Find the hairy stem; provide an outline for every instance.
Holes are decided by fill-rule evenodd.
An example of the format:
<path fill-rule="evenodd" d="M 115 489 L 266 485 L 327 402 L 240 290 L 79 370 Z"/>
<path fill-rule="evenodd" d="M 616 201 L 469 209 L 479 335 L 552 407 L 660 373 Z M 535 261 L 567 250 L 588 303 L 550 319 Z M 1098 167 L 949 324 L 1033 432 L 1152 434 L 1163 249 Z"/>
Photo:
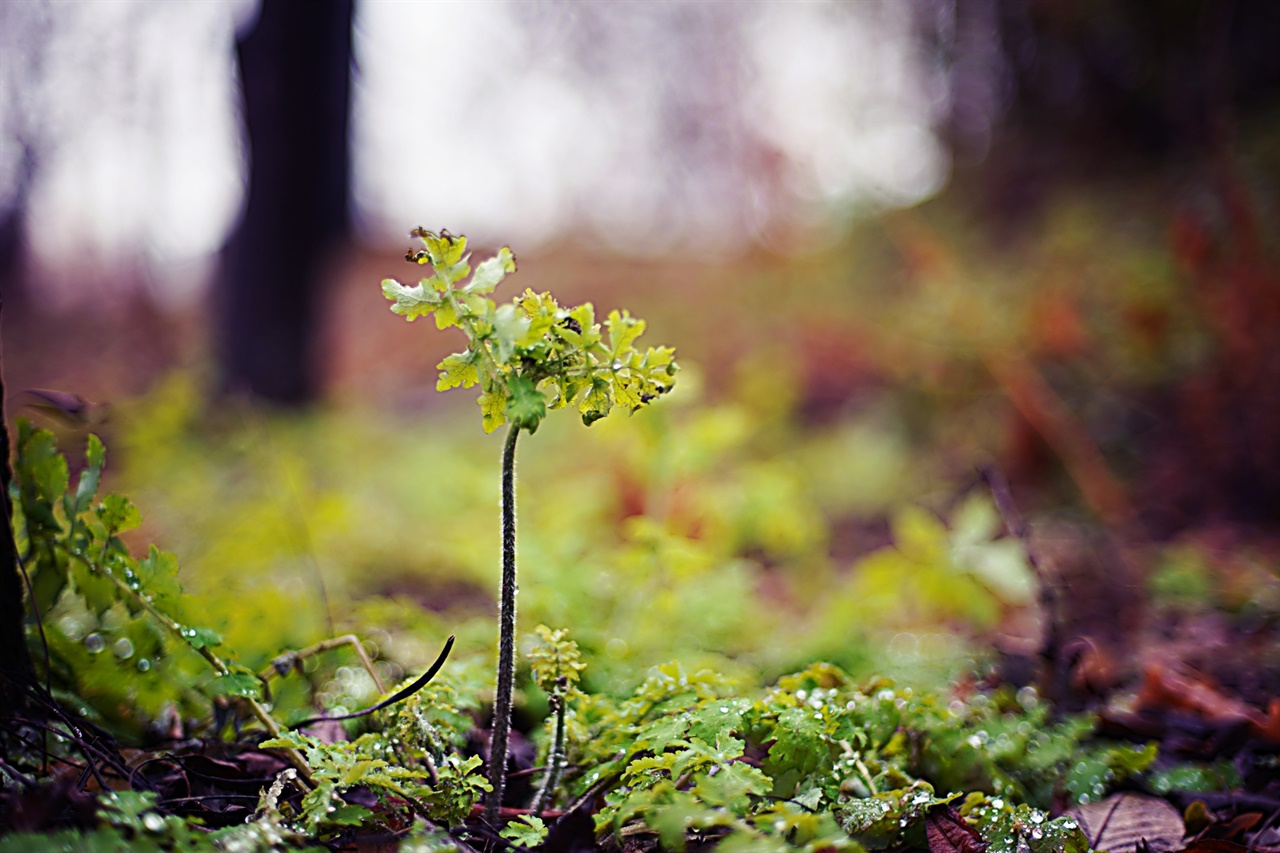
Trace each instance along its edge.
<path fill-rule="evenodd" d="M 555 715 L 553 742 L 548 755 L 546 774 L 530 809 L 533 814 L 539 815 L 549 807 L 565 765 L 565 754 L 567 698 L 562 692 L 552 696 Z"/>
<path fill-rule="evenodd" d="M 516 599 L 516 514 L 515 491 L 515 449 L 520 427 L 513 423 L 509 428 L 503 451 L 502 464 L 502 546 L 503 550 L 500 613 L 499 659 L 492 731 L 489 754 L 489 781 L 492 788 L 487 801 L 485 816 L 491 823 L 496 822 L 504 795 L 515 669 Z"/>

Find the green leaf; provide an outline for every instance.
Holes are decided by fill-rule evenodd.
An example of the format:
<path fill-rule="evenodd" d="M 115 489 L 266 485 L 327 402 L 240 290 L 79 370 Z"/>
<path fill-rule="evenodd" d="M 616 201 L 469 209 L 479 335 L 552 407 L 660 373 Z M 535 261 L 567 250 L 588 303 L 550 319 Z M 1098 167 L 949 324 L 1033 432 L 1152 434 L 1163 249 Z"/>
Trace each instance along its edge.
<path fill-rule="evenodd" d="M 81 472 L 74 500 L 68 508 L 68 515 L 73 516 L 79 515 L 88 509 L 97 491 L 100 481 L 101 472 L 105 463 L 105 449 L 100 439 L 96 435 L 90 434 L 86 451 L 86 468 Z"/>
<path fill-rule="evenodd" d="M 543 395 L 529 378 L 522 376 L 514 376 L 509 383 L 509 397 L 506 408 L 506 416 L 511 422 L 532 433 L 536 431 L 541 421 L 547 415 L 546 402 Z"/>
<path fill-rule="evenodd" d="M 134 569 L 140 589 L 151 595 L 154 601 L 159 604 L 176 601 L 182 592 L 182 587 L 177 578 L 178 562 L 175 554 L 161 551 L 151 544 L 148 557 L 137 562 Z"/>
<path fill-rule="evenodd" d="M 606 379 L 596 376 L 591 379 L 591 384 L 579 405 L 580 410 L 584 424 L 588 425 L 608 415 L 612 405 L 610 390 L 610 383 Z"/>
<path fill-rule="evenodd" d="M 212 696 L 233 696 L 251 698 L 257 698 L 261 688 L 261 683 L 257 677 L 250 673 L 240 673 L 236 672 L 218 676 L 211 681 L 207 688 L 207 693 Z"/>
<path fill-rule="evenodd" d="M 530 325 L 521 339 L 517 343 L 518 347 L 529 348 L 543 342 L 549 332 L 557 323 L 558 306 L 549 293 L 536 294 L 528 289 L 519 302 L 526 315 L 530 320 Z"/>
<path fill-rule="evenodd" d="M 541 819 L 534 815 L 520 815 L 516 821 L 512 821 L 499 833 L 502 838 L 510 842 L 513 846 L 530 848 L 539 846 L 545 838 L 548 830 Z"/>
<path fill-rule="evenodd" d="M 466 236 L 454 236 L 446 229 L 442 229 L 439 234 L 432 232 L 421 230 L 416 235 L 422 238 L 433 266 L 438 268 L 454 266 L 461 260 L 467 245 Z"/>
<path fill-rule="evenodd" d="M 479 264 L 470 282 L 463 287 L 459 288 L 460 292 L 472 294 L 483 294 L 492 292 L 507 274 L 514 273 L 516 269 L 515 257 L 509 248 L 505 246 L 499 250 L 497 255 Z"/>
<path fill-rule="evenodd" d="M 628 312 L 613 310 L 609 315 L 606 323 L 610 336 L 610 348 L 615 357 L 622 355 L 643 332 L 645 328 L 645 321 L 632 318 Z"/>
<path fill-rule="evenodd" d="M 359 759 L 352 762 L 349 766 L 345 767 L 338 781 L 339 785 L 344 788 L 353 786 L 362 783 L 373 772 L 388 765 L 386 761 L 379 759 Z"/>
<path fill-rule="evenodd" d="M 773 732 L 774 742 L 769 751 L 770 765 L 777 769 L 794 769 L 803 774 L 815 771 L 829 758 L 830 747 L 824 739 L 825 725 L 820 714 L 815 714 L 805 708 L 787 708 L 779 714 Z"/>
<path fill-rule="evenodd" d="M 457 353 L 446 357 L 436 367 L 442 372 L 436 386 L 438 391 L 444 391 L 456 387 L 470 388 L 479 382 L 479 374 L 477 368 L 479 354 L 469 349 L 462 353 Z"/>
<path fill-rule="evenodd" d="M 585 670 L 587 664 L 581 660 L 581 655 L 577 643 L 569 638 L 566 629 L 553 630 L 540 623 L 535 630 L 541 642 L 528 653 L 532 675 L 539 687 L 549 693 L 557 689 L 556 682 L 564 677 L 566 685 L 579 682 L 581 670 Z"/>
<path fill-rule="evenodd" d="M 752 795 L 758 796 L 766 794 L 772 789 L 773 781 L 759 769 L 743 763 L 731 763 L 726 765 L 721 765 L 717 775 L 699 774 L 693 792 L 702 801 L 711 805 L 722 806 L 739 815 L 746 813 Z"/>
<path fill-rule="evenodd" d="M 141 515 L 135 506 L 125 497 L 118 494 L 112 493 L 105 496 L 95 512 L 102 523 L 107 529 L 109 535 L 115 535 L 138 527 L 141 523 Z"/>
<path fill-rule="evenodd" d="M 435 319 L 438 329 L 444 330 L 451 327 L 460 325 L 459 315 L 453 302 L 446 299 L 440 303 L 435 312 Z"/>
<path fill-rule="evenodd" d="M 328 823 L 341 826 L 358 826 L 362 824 L 373 816 L 373 812 L 366 807 L 352 804 L 342 804 L 326 814 L 325 819 Z"/>
<path fill-rule="evenodd" d="M 531 320 L 513 304 L 501 305 L 495 312 L 492 320 L 496 357 L 499 362 L 506 363 L 511 359 L 518 341 L 522 339 L 530 328 Z"/>
<path fill-rule="evenodd" d="M 933 563 L 940 560 L 945 551 L 948 538 L 946 528 L 934 514 L 918 506 L 910 505 L 901 510 L 892 520 L 892 528 L 895 545 L 902 554 L 912 560 L 921 563 Z"/>
<path fill-rule="evenodd" d="M 489 391 L 485 391 L 477 401 L 482 410 L 482 425 L 485 433 L 491 433 L 505 422 L 506 396 L 499 388 Z"/>
<path fill-rule="evenodd" d="M 221 645 L 223 641 L 222 637 L 216 632 L 210 629 L 204 628 L 186 628 L 183 632 L 184 636 L 191 647 L 197 650 L 209 647 L 213 647 Z"/>
<path fill-rule="evenodd" d="M 58 451 L 53 433 L 47 430 L 41 429 L 32 432 L 21 446 L 18 461 L 23 482 L 33 484 L 36 496 L 52 505 L 64 495 L 68 488 L 69 480 L 67 461 Z"/>
<path fill-rule="evenodd" d="M 614 380 L 614 394 L 617 405 L 634 410 L 642 406 L 643 400 L 640 388 L 632 381 L 630 376 L 620 372 Z"/>
<path fill-rule="evenodd" d="M 387 279 L 382 282 L 382 290 L 385 297 L 395 303 L 391 307 L 392 312 L 406 317 L 407 321 L 413 321 L 418 317 L 430 314 L 444 303 L 443 298 L 433 290 L 426 289 L 422 283 L 412 287 L 405 286 L 392 279 Z"/>

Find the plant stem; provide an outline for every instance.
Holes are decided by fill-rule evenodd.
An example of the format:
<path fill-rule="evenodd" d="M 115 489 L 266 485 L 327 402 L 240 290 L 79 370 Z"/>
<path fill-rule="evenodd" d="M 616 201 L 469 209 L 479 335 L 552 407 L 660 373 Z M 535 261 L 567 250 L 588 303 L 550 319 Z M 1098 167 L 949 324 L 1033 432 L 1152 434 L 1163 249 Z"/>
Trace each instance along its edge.
<path fill-rule="evenodd" d="M 562 693 L 557 693 L 552 697 L 555 715 L 553 742 L 547 758 L 547 772 L 530 809 L 533 814 L 540 815 L 550 804 L 565 764 L 566 717 L 567 711 L 567 697 Z"/>
<path fill-rule="evenodd" d="M 502 464 L 502 577 L 501 586 L 499 660 L 493 722 L 489 754 L 489 781 L 492 789 L 488 797 L 485 818 L 492 823 L 496 822 L 504 795 L 515 669 L 516 599 L 516 510 L 515 487 L 515 450 L 520 427 L 513 423 L 509 428 L 503 451 Z"/>

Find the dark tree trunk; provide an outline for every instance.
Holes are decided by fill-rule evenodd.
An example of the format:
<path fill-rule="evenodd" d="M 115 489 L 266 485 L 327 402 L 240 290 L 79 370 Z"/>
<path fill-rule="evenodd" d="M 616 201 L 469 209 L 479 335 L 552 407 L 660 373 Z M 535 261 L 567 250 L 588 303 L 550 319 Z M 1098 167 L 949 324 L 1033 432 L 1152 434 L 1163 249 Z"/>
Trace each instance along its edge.
<path fill-rule="evenodd" d="M 4 409 L 5 393 L 0 365 L 0 507 L 4 515 L 4 524 L 0 526 L 0 714 L 9 714 L 17 711 L 24 693 L 23 687 L 33 683 L 34 671 L 25 640 L 24 586 L 20 574 L 15 537 L 12 525 L 12 508 L 9 496 L 9 488 L 12 478 L 9 431 Z"/>
<path fill-rule="evenodd" d="M 220 285 L 219 352 L 223 389 L 286 404 L 305 404 L 317 395 L 316 336 L 323 278 L 322 265 L 347 231 L 348 154 L 347 133 L 351 47 L 352 0 L 264 0 L 257 23 L 238 45 L 250 158 L 247 207 L 242 221 L 227 246 Z"/>

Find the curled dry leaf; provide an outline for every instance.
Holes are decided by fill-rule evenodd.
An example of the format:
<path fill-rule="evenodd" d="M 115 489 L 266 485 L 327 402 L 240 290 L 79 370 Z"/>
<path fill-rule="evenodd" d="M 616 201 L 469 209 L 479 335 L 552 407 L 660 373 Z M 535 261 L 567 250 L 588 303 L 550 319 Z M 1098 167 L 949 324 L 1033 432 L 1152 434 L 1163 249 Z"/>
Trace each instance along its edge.
<path fill-rule="evenodd" d="M 1177 809 L 1163 799 L 1131 793 L 1120 793 L 1095 803 L 1078 806 L 1069 812 L 1076 818 L 1089 840 L 1091 849 L 1105 850 L 1109 853 L 1131 853 L 1140 849 L 1156 853 L 1181 849 L 1186 827 Z"/>

